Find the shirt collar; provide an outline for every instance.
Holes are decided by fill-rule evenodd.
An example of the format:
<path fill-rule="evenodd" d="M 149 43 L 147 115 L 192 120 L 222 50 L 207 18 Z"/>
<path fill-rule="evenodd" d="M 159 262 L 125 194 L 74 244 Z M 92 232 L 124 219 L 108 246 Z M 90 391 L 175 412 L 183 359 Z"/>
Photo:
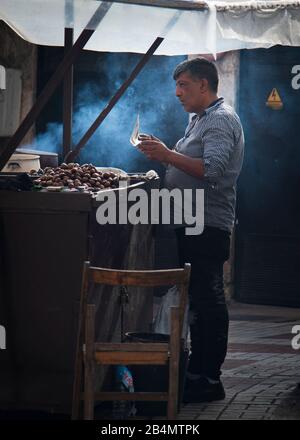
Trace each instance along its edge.
<path fill-rule="evenodd" d="M 197 118 L 199 118 L 199 119 L 205 115 L 208 114 L 213 111 L 217 108 L 224 102 L 224 98 L 222 97 L 219 98 L 211 103 L 203 112 L 202 114 L 194 114 L 194 116 L 192 116 L 191 121 L 193 121 Z"/>
<path fill-rule="evenodd" d="M 222 97 L 219 98 L 211 103 L 204 111 L 206 114 L 209 113 L 214 110 L 218 107 L 224 102 L 224 98 Z"/>
<path fill-rule="evenodd" d="M 213 111 L 217 108 L 224 102 L 224 98 L 222 96 L 214 101 L 205 109 L 201 115 L 195 115 L 200 117 L 206 115 L 204 114 L 208 114 Z"/>

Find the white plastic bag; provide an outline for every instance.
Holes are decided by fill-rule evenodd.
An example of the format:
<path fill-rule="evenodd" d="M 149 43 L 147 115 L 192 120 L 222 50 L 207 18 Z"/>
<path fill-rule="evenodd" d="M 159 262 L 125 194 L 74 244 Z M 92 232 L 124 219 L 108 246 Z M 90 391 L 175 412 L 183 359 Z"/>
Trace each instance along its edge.
<path fill-rule="evenodd" d="M 154 333 L 170 334 L 170 329 L 171 325 L 170 321 L 171 319 L 170 306 L 179 306 L 179 292 L 176 286 L 172 286 L 166 293 L 163 297 L 154 321 L 153 328 Z M 188 317 L 188 310 L 189 306 L 187 302 L 184 318 L 182 332 L 182 338 L 186 341 L 188 337 L 189 328 Z"/>

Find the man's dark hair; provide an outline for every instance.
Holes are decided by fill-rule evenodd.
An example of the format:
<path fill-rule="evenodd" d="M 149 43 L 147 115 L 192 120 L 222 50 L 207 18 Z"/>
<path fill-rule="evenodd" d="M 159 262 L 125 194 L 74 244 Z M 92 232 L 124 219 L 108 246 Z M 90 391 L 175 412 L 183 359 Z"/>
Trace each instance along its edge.
<path fill-rule="evenodd" d="M 199 57 L 194 59 L 184 61 L 179 64 L 175 69 L 173 75 L 174 80 L 177 80 L 179 76 L 183 73 L 188 72 L 193 78 L 198 79 L 206 79 L 210 88 L 212 92 L 217 92 L 218 88 L 218 83 L 219 81 L 217 68 L 216 68 L 215 64 L 202 57 Z"/>

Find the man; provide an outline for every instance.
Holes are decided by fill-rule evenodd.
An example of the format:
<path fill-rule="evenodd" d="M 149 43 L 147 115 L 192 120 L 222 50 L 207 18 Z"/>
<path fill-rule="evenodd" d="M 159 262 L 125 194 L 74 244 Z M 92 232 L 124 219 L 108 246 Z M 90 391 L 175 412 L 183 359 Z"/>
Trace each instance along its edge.
<path fill-rule="evenodd" d="M 244 149 L 244 138 L 241 123 L 233 109 L 225 104 L 223 98 L 218 98 L 218 73 L 214 64 L 204 58 L 197 58 L 183 62 L 175 68 L 174 77 L 176 84 L 176 94 L 187 113 L 195 113 L 186 130 L 184 137 L 178 141 L 173 150 L 168 149 L 166 145 L 157 138 L 142 136 L 140 149 L 147 157 L 167 164 L 165 186 L 170 189 L 177 188 L 204 189 L 204 229 L 201 235 L 185 235 L 185 228 L 181 227 L 176 230 L 180 264 L 188 261 L 192 264 L 190 287 L 190 302 L 193 318 L 191 325 L 191 351 L 184 396 L 185 402 L 197 402 L 219 400 L 226 396 L 220 378 L 222 365 L 226 356 L 228 335 L 228 315 L 223 286 L 223 264 L 229 258 L 230 242 L 230 233 L 234 224 L 236 191 L 236 182 L 241 169 Z"/>

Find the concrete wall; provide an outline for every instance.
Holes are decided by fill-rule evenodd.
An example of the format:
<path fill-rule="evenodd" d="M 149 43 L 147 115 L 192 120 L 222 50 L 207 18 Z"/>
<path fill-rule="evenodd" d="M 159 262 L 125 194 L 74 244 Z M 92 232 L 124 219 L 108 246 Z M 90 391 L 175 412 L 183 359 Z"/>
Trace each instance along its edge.
<path fill-rule="evenodd" d="M 240 56 L 240 51 L 231 51 L 220 55 L 217 59 L 216 63 L 219 73 L 220 78 L 219 89 L 219 96 L 223 96 L 226 103 L 232 106 L 238 113 L 239 91 Z M 234 244 L 235 234 L 233 230 L 231 241 L 231 251 L 230 258 L 224 265 L 224 282 L 226 298 L 229 302 L 232 298 L 234 293 Z"/>
<path fill-rule="evenodd" d="M 20 69 L 22 73 L 22 90 L 21 99 L 20 122 L 22 121 L 32 106 L 33 102 L 35 101 L 36 89 L 37 48 L 37 46 L 29 43 L 24 40 L 2 21 L 0 21 L 0 64 L 7 68 Z M 24 139 L 22 143 L 23 144 L 30 142 L 34 135 L 34 128 L 32 128 Z M 6 139 L 0 137 L 0 147 L 5 143 Z"/>
<path fill-rule="evenodd" d="M 239 83 L 240 55 L 240 51 L 233 51 L 222 54 L 216 62 L 219 73 L 220 78 L 219 87 L 219 96 L 223 96 L 227 104 L 231 105 L 238 112 Z"/>

